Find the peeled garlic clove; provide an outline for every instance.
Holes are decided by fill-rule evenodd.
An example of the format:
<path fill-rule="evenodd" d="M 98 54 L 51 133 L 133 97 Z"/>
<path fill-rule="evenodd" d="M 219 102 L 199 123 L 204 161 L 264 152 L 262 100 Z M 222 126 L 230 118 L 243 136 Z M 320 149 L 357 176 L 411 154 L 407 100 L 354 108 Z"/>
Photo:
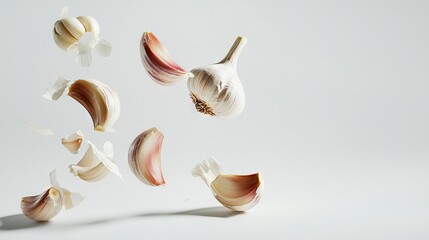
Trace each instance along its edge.
<path fill-rule="evenodd" d="M 237 116 L 244 110 L 245 102 L 245 94 L 240 80 L 237 74 L 237 61 L 242 50 L 247 42 L 246 38 L 239 36 L 224 59 L 217 64 L 196 68 L 190 71 L 194 76 L 188 80 L 187 84 L 191 98 L 198 112 L 205 114 L 214 116 L 227 117 Z"/>
<path fill-rule="evenodd" d="M 70 85 L 68 95 L 77 101 L 87 110 L 91 117 L 94 125 L 94 130 L 103 132 L 106 131 L 114 131 L 113 126 L 119 117 L 121 108 L 118 96 L 116 92 L 112 90 L 109 86 L 99 81 L 95 80 L 85 80 L 81 79 L 76 81 Z"/>
<path fill-rule="evenodd" d="M 61 139 L 61 141 L 62 145 L 68 149 L 71 153 L 76 154 L 78 153 L 78 149 L 79 149 L 82 143 L 83 139 L 83 133 L 79 130 L 77 132 L 67 136 L 66 137 Z"/>
<path fill-rule="evenodd" d="M 192 75 L 179 66 L 173 59 L 171 55 L 168 51 L 156 37 L 152 32 L 144 32 L 142 37 L 140 46 L 141 58 L 143 64 L 150 77 L 156 82 L 162 85 L 171 85 L 178 82 L 183 78 L 188 78 Z"/>
<path fill-rule="evenodd" d="M 80 16 L 76 18 L 83 26 L 85 28 L 85 32 L 92 32 L 98 37 L 100 33 L 100 27 L 96 19 L 90 16 Z"/>
<path fill-rule="evenodd" d="M 102 179 L 107 176 L 107 174 L 111 172 L 122 178 L 122 177 L 117 166 L 110 157 L 113 157 L 113 151 L 112 146 L 110 142 L 106 142 L 104 146 L 104 153 L 99 150 L 94 144 L 87 140 L 89 146 L 84 156 L 77 164 L 73 164 L 69 166 L 70 172 L 77 176 L 85 181 L 92 182 L 98 181 Z"/>
<path fill-rule="evenodd" d="M 222 205 L 235 211 L 246 211 L 254 207 L 259 202 L 263 187 L 262 176 L 258 173 L 243 175 L 224 174 L 220 166 L 214 158 L 211 158 L 197 165 L 192 171 L 192 175 L 203 179 L 212 191 L 215 197 Z"/>
<path fill-rule="evenodd" d="M 164 185 L 165 183 L 162 172 L 161 162 L 160 158 L 162 143 L 164 136 L 159 130 L 155 128 L 151 128 L 138 135 L 132 143 L 129 148 L 128 157 L 129 165 L 132 171 L 137 178 L 145 184 L 153 186 L 157 186 Z"/>
<path fill-rule="evenodd" d="M 56 216 L 64 205 L 68 209 L 69 209 L 78 205 L 84 198 L 78 193 L 71 192 L 66 189 L 60 187 L 57 179 L 55 170 L 50 173 L 52 187 L 51 187 L 40 195 L 23 197 L 21 201 L 21 209 L 24 215 L 33 220 L 38 221 L 46 221 Z"/>

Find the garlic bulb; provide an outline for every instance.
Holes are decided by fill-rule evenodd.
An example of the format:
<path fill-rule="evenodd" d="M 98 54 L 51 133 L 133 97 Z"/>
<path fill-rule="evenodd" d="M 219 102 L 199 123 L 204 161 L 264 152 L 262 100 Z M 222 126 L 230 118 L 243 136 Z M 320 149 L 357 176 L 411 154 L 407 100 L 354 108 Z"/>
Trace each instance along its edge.
<path fill-rule="evenodd" d="M 100 131 L 102 132 L 107 131 L 112 132 L 114 131 L 113 126 L 119 117 L 120 115 L 121 108 L 118 96 L 116 92 L 112 90 L 109 86 L 97 80 L 91 79 L 84 80 L 83 78 L 75 81 L 69 85 L 70 81 L 60 77 L 53 85 L 46 89 L 45 93 L 43 95 L 44 98 L 55 101 L 61 97 L 68 85 L 69 86 L 68 95 L 80 103 L 89 113 L 92 119 L 95 131 Z"/>
<path fill-rule="evenodd" d="M 91 50 L 95 48 L 101 56 L 109 56 L 111 51 L 111 47 L 110 43 L 100 37 L 100 28 L 97 20 L 90 16 L 85 16 L 73 17 L 63 16 L 62 18 L 54 23 L 53 34 L 54 40 L 58 47 L 66 51 L 78 49 L 77 61 L 81 66 L 89 67 L 92 61 Z M 63 11 L 62 15 L 66 15 L 66 7 Z"/>
<path fill-rule="evenodd" d="M 73 164 L 69 166 L 70 172 L 77 176 L 83 180 L 89 182 L 93 182 L 98 181 L 102 179 L 107 176 L 107 174 L 111 172 L 121 178 L 122 177 L 116 164 L 112 159 L 113 157 L 113 145 L 109 142 L 105 142 L 103 152 L 100 151 L 94 144 L 87 140 L 85 140 L 88 144 L 88 148 L 85 154 L 81 160 L 77 164 Z"/>
<path fill-rule="evenodd" d="M 164 85 L 171 85 L 179 81 L 184 78 L 188 78 L 193 75 L 187 72 L 176 63 L 173 59 L 171 55 L 168 51 L 156 37 L 152 32 L 144 32 L 141 40 L 140 45 L 141 59 L 144 67 L 152 79 L 159 84 Z"/>
<path fill-rule="evenodd" d="M 263 187 L 262 176 L 258 173 L 243 175 L 224 174 L 222 169 L 214 158 L 211 158 L 197 165 L 192 171 L 193 176 L 202 178 L 212 191 L 215 197 L 222 205 L 235 211 L 246 211 L 254 207 L 259 202 Z"/>
<path fill-rule="evenodd" d="M 162 172 L 160 156 L 161 152 L 162 143 L 164 136 L 159 130 L 155 128 L 151 128 L 138 135 L 135 139 L 130 146 L 128 154 L 128 159 L 130 168 L 136 177 L 145 184 L 153 186 L 157 186 L 164 185 L 165 183 Z"/>
<path fill-rule="evenodd" d="M 71 153 L 76 154 L 78 153 L 78 149 L 79 149 L 82 143 L 83 139 L 83 133 L 79 130 L 77 132 L 67 136 L 66 137 L 61 139 L 61 142 Z"/>
<path fill-rule="evenodd" d="M 68 210 L 69 209 L 77 206 L 84 198 L 78 193 L 71 192 L 64 188 L 61 188 L 56 177 L 56 172 L 54 169 L 50 174 L 51 182 L 52 186 L 47 190 L 41 194 L 35 196 L 31 196 L 23 197 L 21 203 L 21 208 L 24 215 L 33 220 L 38 221 L 46 221 L 54 217 L 59 213 L 63 206 Z"/>
<path fill-rule="evenodd" d="M 222 117 L 237 116 L 243 111 L 245 104 L 245 96 L 243 88 L 237 74 L 237 61 L 242 50 L 247 42 L 246 38 L 239 36 L 224 59 L 219 62 L 219 63 L 203 67 L 196 68 L 190 71 L 194 76 L 189 79 L 187 83 L 191 98 L 198 112 L 209 115 Z"/>

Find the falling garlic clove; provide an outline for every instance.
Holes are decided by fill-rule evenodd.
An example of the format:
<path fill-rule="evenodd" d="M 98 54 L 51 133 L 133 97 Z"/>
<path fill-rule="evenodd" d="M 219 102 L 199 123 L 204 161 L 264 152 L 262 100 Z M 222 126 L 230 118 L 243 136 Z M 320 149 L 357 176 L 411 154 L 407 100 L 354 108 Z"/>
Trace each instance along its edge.
<path fill-rule="evenodd" d="M 197 165 L 192 171 L 193 176 L 202 178 L 212 191 L 215 197 L 222 205 L 235 211 L 246 211 L 254 207 L 259 201 L 264 186 L 261 174 L 259 173 L 244 175 L 224 174 L 222 169 L 214 158 L 211 158 Z"/>
<path fill-rule="evenodd" d="M 112 159 L 113 157 L 113 148 L 111 142 L 105 142 L 104 147 L 104 152 L 101 152 L 94 144 L 87 140 L 86 141 L 88 144 L 88 148 L 85 154 L 81 160 L 77 164 L 73 164 L 69 166 L 70 172 L 77 176 L 83 180 L 89 182 L 95 182 L 100 180 L 107 176 L 111 172 L 121 178 L 122 177 L 116 164 Z"/>
<path fill-rule="evenodd" d="M 54 217 L 59 213 L 63 206 L 68 210 L 69 209 L 77 206 L 84 198 L 78 193 L 71 192 L 64 188 L 60 187 L 56 178 L 56 174 L 55 170 L 50 173 L 52 187 L 47 190 L 41 194 L 32 196 L 23 197 L 21 201 L 21 209 L 24 215 L 33 220 L 38 221 L 46 221 Z"/>
<path fill-rule="evenodd" d="M 240 80 L 237 74 L 237 62 L 241 52 L 247 41 L 246 37 L 238 36 L 225 58 L 218 63 L 203 67 L 196 68 L 190 71 L 194 76 L 188 80 L 187 86 L 190 92 L 190 96 L 198 112 L 205 114 L 214 116 L 227 117 L 237 116 L 244 110 L 245 102 L 245 94 Z"/>
<path fill-rule="evenodd" d="M 129 165 L 132 171 L 137 178 L 142 182 L 148 185 L 157 186 L 164 185 L 165 183 L 163 176 L 160 157 L 161 151 L 162 143 L 164 136 L 159 130 L 155 128 L 151 128 L 138 135 L 135 139 L 130 146 L 128 154 L 128 159 Z"/>
<path fill-rule="evenodd" d="M 80 147 L 82 143 L 83 139 L 83 134 L 80 130 L 76 132 L 61 139 L 61 141 L 62 145 L 68 149 L 71 153 L 76 154 L 77 154 Z"/>
<path fill-rule="evenodd" d="M 169 52 L 164 46 L 156 37 L 152 32 L 144 32 L 141 41 L 140 45 L 141 59 L 144 67 L 152 79 L 159 84 L 164 85 L 171 85 L 176 83 L 184 78 L 188 78 L 192 76 L 192 74 L 186 71 L 175 62 Z"/>
<path fill-rule="evenodd" d="M 114 123 L 116 122 L 119 117 L 121 108 L 117 93 L 111 89 L 108 85 L 96 80 L 87 80 L 79 79 L 70 85 L 68 95 L 80 103 L 89 113 L 92 119 L 95 131 L 102 131 L 100 132 L 108 131 L 112 132 Z"/>
<path fill-rule="evenodd" d="M 111 44 L 102 38 L 100 36 L 100 26 L 96 19 L 90 16 L 69 17 L 64 14 L 68 10 L 64 8 L 61 15 L 61 19 L 56 21 L 54 25 L 53 32 L 54 40 L 58 47 L 66 51 L 78 50 L 78 54 L 76 58 L 77 62 L 82 66 L 89 67 L 92 61 L 91 50 L 95 48 L 99 52 L 101 56 L 106 57 L 110 55 L 111 49 Z"/>

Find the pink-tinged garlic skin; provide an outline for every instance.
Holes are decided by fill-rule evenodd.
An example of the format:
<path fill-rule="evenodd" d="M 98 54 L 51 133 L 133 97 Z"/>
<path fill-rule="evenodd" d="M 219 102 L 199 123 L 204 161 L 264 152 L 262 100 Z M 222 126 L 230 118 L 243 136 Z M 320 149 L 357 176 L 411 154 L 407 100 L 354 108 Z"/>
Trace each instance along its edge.
<path fill-rule="evenodd" d="M 210 158 L 195 166 L 191 174 L 196 177 L 200 177 L 209 187 L 217 200 L 226 207 L 234 211 L 246 211 L 251 209 L 259 202 L 264 186 L 261 174 L 257 173 L 245 175 L 225 174 L 217 161 L 213 158 Z"/>
<path fill-rule="evenodd" d="M 60 191 L 53 187 L 51 187 L 40 195 L 23 197 L 21 201 L 21 209 L 24 215 L 33 220 L 42 222 L 50 219 L 56 216 L 60 212 L 63 205 L 63 200 L 61 196 Z"/>
<path fill-rule="evenodd" d="M 170 53 L 156 37 L 152 32 L 144 32 L 141 40 L 140 47 L 141 59 L 144 67 L 152 79 L 159 84 L 164 85 L 170 85 L 174 84 L 178 82 L 184 78 L 189 78 L 193 74 L 187 72 L 174 61 Z"/>
<path fill-rule="evenodd" d="M 93 122 L 94 130 L 103 132 L 106 131 L 114 131 L 113 126 L 119 117 L 121 108 L 118 96 L 116 92 L 110 89 L 110 87 L 97 80 L 87 80 L 79 79 L 70 85 L 68 95 L 77 101 L 87 110 L 91 117 Z"/>
<path fill-rule="evenodd" d="M 165 181 L 163 176 L 161 162 L 161 152 L 162 144 L 164 136 L 159 130 L 155 128 L 151 128 L 138 135 L 135 139 L 130 146 L 128 154 L 128 159 L 130 168 L 136 177 L 142 182 L 148 185 L 153 186 L 157 186 L 164 185 Z"/>

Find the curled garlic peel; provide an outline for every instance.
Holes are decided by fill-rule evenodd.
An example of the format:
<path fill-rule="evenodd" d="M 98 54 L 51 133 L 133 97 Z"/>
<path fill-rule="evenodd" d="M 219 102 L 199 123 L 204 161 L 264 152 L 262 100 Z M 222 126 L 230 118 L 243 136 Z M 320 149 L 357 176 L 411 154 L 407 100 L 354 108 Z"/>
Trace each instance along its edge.
<path fill-rule="evenodd" d="M 66 51 L 78 49 L 77 61 L 81 66 L 89 67 L 92 61 L 91 50 L 95 48 L 101 56 L 109 56 L 111 51 L 111 47 L 110 43 L 100 37 L 100 26 L 96 19 L 90 16 L 85 16 L 73 17 L 63 16 L 61 19 L 56 21 L 53 30 L 53 34 L 54 40 L 58 47 Z M 63 12 L 67 11 L 63 8 Z"/>
<path fill-rule="evenodd" d="M 152 32 L 144 32 L 140 43 L 140 47 L 141 59 L 144 67 L 148 73 L 151 78 L 157 83 L 163 85 L 171 85 L 179 81 L 184 78 L 192 77 L 192 74 L 187 72 L 174 61 L 170 53 Z"/>
<path fill-rule="evenodd" d="M 228 53 L 223 60 L 216 64 L 193 69 L 191 72 L 194 76 L 188 79 L 187 85 L 190 92 L 191 98 L 198 112 L 205 114 L 214 116 L 227 117 L 237 116 L 244 110 L 245 102 L 245 94 L 240 80 L 237 74 L 237 62 L 241 52 L 247 42 L 246 38 L 239 35 Z"/>
<path fill-rule="evenodd" d="M 62 144 L 71 152 L 76 154 L 80 147 L 82 142 L 86 142 L 89 145 L 84 155 L 80 161 L 76 164 L 71 164 L 69 167 L 70 172 L 77 176 L 83 180 L 89 182 L 95 182 L 100 180 L 107 176 L 111 172 L 121 178 L 122 177 L 116 164 L 113 160 L 113 145 L 110 141 L 106 141 L 103 147 L 103 152 L 98 149 L 93 143 L 85 139 L 80 131 L 72 134 L 62 139 L 67 139 L 72 145 Z M 76 141 L 80 141 L 77 145 Z"/>
<path fill-rule="evenodd" d="M 84 138 L 83 134 L 80 130 L 76 132 L 61 139 L 61 141 L 62 145 L 68 149 L 71 153 L 76 154 L 77 154 L 80 147 Z"/>
<path fill-rule="evenodd" d="M 224 174 L 220 166 L 214 158 L 211 158 L 197 165 L 192 171 L 193 176 L 202 178 L 212 191 L 215 197 L 222 205 L 235 211 L 246 211 L 254 207 L 259 202 L 263 187 L 263 183 L 262 176 L 258 173 L 250 174 L 246 175 Z"/>
<path fill-rule="evenodd" d="M 69 209 L 77 206 L 84 198 L 78 193 L 71 192 L 64 188 L 61 188 L 58 182 L 56 175 L 56 171 L 55 170 L 50 173 L 52 187 L 40 194 L 39 195 L 23 197 L 21 201 L 21 209 L 24 215 L 33 220 L 38 221 L 46 221 L 54 217 L 59 213 L 63 206 L 68 210 Z"/>
<path fill-rule="evenodd" d="M 159 130 L 155 128 L 151 128 L 138 135 L 129 147 L 128 158 L 130 168 L 136 177 L 142 182 L 148 185 L 157 186 L 164 185 L 165 183 L 162 172 L 161 161 L 160 157 L 161 151 L 162 143 L 164 136 Z"/>
<path fill-rule="evenodd" d="M 60 77 L 57 81 L 45 91 L 43 97 L 49 100 L 53 100 L 55 101 L 61 97 L 68 85 L 68 95 L 81 104 L 89 113 L 93 122 L 94 130 L 103 132 L 105 131 L 114 132 L 113 126 L 120 116 L 121 107 L 118 94 L 107 85 L 98 80 L 90 79 L 80 79 L 75 81 L 70 84 L 70 81 Z"/>

